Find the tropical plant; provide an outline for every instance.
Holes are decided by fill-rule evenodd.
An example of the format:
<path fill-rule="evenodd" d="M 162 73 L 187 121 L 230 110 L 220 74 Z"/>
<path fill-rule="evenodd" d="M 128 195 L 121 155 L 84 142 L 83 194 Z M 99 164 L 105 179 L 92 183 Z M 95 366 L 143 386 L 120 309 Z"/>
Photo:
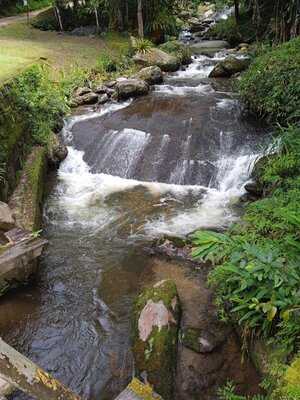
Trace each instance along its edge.
<path fill-rule="evenodd" d="M 154 46 L 152 42 L 150 40 L 146 39 L 142 39 L 138 38 L 133 41 L 132 45 L 134 52 L 141 53 L 143 53 L 144 54 L 149 52 Z"/>

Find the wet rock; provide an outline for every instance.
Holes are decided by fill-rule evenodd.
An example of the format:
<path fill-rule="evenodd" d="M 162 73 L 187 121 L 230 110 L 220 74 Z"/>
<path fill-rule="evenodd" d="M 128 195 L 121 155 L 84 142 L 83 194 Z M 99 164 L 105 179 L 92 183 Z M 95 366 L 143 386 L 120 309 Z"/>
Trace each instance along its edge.
<path fill-rule="evenodd" d="M 145 53 L 138 53 L 134 55 L 133 59 L 136 64 L 141 65 L 145 67 L 153 66 L 154 65 L 160 67 L 162 71 L 167 72 L 173 72 L 179 69 L 180 64 L 177 58 L 157 48 L 152 48 L 149 52 Z"/>
<path fill-rule="evenodd" d="M 92 92 L 89 92 L 80 96 L 75 96 L 74 100 L 73 98 L 74 103 L 78 105 L 78 106 L 83 105 L 91 105 L 97 103 L 98 99 L 98 95 L 96 93 Z"/>
<path fill-rule="evenodd" d="M 124 79 L 122 80 L 117 82 L 116 89 L 118 99 L 126 99 L 132 97 L 136 97 L 138 96 L 147 94 L 149 91 L 149 85 L 144 81 L 140 79 Z"/>
<path fill-rule="evenodd" d="M 263 193 L 263 190 L 261 186 L 258 182 L 250 182 L 245 185 L 245 190 L 252 195 L 256 197 L 260 197 Z"/>
<path fill-rule="evenodd" d="M 230 77 L 247 69 L 250 63 L 250 59 L 240 59 L 230 56 L 225 59 L 225 60 L 218 63 L 208 77 L 213 78 L 226 77 Z"/>
<path fill-rule="evenodd" d="M 94 93 L 102 95 L 100 94 L 106 94 L 108 89 L 105 85 L 99 85 L 101 86 L 97 86 L 93 89 Z"/>
<path fill-rule="evenodd" d="M 88 87 L 80 87 L 76 89 L 74 93 L 74 97 L 79 97 L 87 94 L 92 92 L 92 90 Z"/>
<path fill-rule="evenodd" d="M 5 231 L 7 231 L 11 229 L 15 226 L 15 220 L 12 211 L 9 206 L 5 203 L 4 202 L 0 202 L 0 230 Z"/>
<path fill-rule="evenodd" d="M 177 345 L 178 331 L 180 316 L 180 308 L 179 299 L 176 286 L 172 280 L 163 280 L 152 287 L 146 290 L 138 297 L 135 305 L 134 318 L 134 332 L 133 351 L 137 373 L 140 377 L 144 377 L 165 400 L 169 400 L 173 399 L 173 393 L 176 363 Z"/>
<path fill-rule="evenodd" d="M 228 42 L 221 40 L 203 40 L 201 41 L 196 43 L 190 46 L 191 51 L 196 54 L 202 54 L 203 52 L 208 53 L 216 53 L 216 52 L 230 47 Z"/>
<path fill-rule="evenodd" d="M 100 95 L 98 99 L 98 104 L 104 104 L 109 101 L 109 96 L 105 93 L 101 95 Z"/>
<path fill-rule="evenodd" d="M 117 82 L 118 81 L 115 80 L 111 81 L 105 82 L 105 86 L 108 88 L 110 88 L 110 89 L 115 87 L 117 83 Z"/>
<path fill-rule="evenodd" d="M 195 17 L 191 17 L 187 22 L 191 31 L 192 32 L 196 32 L 201 30 L 203 25 L 202 26 L 202 22 L 199 18 Z"/>
<path fill-rule="evenodd" d="M 226 340 L 226 335 L 225 337 L 219 336 L 219 338 L 216 334 L 197 328 L 187 327 L 182 330 L 181 335 L 181 340 L 183 345 L 188 348 L 198 353 L 209 353 L 216 349 L 220 345 Z"/>
<path fill-rule="evenodd" d="M 66 146 L 61 141 L 59 136 L 53 133 L 52 133 L 49 138 L 47 145 L 47 156 L 48 162 L 51 167 L 57 168 L 62 161 L 66 158 L 68 154 L 68 150 Z"/>
<path fill-rule="evenodd" d="M 163 77 L 162 70 L 157 66 L 149 66 L 151 67 L 146 67 L 140 70 L 135 76 L 135 78 L 140 79 L 146 81 L 149 85 L 153 85 L 162 83 L 163 81 Z"/>

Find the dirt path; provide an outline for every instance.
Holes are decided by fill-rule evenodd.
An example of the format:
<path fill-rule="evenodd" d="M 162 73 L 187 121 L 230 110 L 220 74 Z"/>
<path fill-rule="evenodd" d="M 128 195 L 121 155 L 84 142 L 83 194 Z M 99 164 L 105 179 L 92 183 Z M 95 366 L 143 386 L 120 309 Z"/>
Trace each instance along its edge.
<path fill-rule="evenodd" d="M 27 20 L 27 13 L 23 13 L 25 14 L 20 14 L 15 16 L 0 18 L 0 28 L 3 27 L 4 27 L 17 22 L 22 22 Z M 50 7 L 45 8 L 40 10 L 29 12 L 29 18 L 32 18 L 36 16 L 40 13 L 48 9 Z"/>

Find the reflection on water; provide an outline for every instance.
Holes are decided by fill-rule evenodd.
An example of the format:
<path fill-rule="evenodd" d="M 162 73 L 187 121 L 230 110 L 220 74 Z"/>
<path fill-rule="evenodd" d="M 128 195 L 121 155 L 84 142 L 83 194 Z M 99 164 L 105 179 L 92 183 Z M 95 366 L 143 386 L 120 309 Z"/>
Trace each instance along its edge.
<path fill-rule="evenodd" d="M 226 88 L 228 84 L 210 81 L 206 77 L 219 56 L 214 59 L 200 57 L 188 68 L 170 76 L 162 86 L 156 88 L 149 96 L 125 103 L 106 106 L 101 112 L 72 117 L 66 124 L 63 133 L 69 148 L 69 155 L 60 167 L 55 185 L 48 198 L 45 210 L 45 232 L 50 244 L 43 258 L 36 285 L 1 300 L 0 308 L 0 325 L 4 338 L 80 394 L 90 399 L 111 399 L 125 386 L 133 371 L 130 349 L 130 312 L 133 299 L 145 282 L 143 278 L 151 260 L 145 254 L 144 249 L 152 238 L 166 233 L 180 235 L 188 233 L 199 227 L 225 226 L 235 218 L 233 204 L 244 191 L 243 187 L 249 176 L 252 164 L 259 152 L 258 142 L 262 141 L 262 128 L 251 124 L 241 118 L 238 100 Z M 29 398 L 18 394 L 14 398 Z"/>

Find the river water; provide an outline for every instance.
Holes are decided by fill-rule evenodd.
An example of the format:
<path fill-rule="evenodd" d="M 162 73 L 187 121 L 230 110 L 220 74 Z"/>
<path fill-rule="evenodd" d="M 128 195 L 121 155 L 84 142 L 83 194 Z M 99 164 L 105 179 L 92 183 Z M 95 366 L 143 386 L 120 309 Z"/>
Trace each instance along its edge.
<path fill-rule="evenodd" d="M 249 177 L 253 163 L 261 151 L 264 128 L 242 117 L 239 101 L 234 93 L 228 80 L 213 81 L 207 78 L 215 63 L 225 55 L 219 53 L 213 58 L 198 56 L 186 70 L 169 75 L 164 84 L 154 88 L 150 95 L 129 102 L 110 104 L 97 113 L 90 110 L 69 118 L 62 133 L 69 148 L 69 154 L 56 175 L 49 182 L 50 192 L 46 203 L 44 216 L 45 234 L 50 244 L 43 257 L 37 282 L 30 287 L 3 298 L 0 304 L 0 328 L 4 339 L 31 358 L 81 395 L 93 400 L 112 399 L 127 383 L 133 369 L 130 347 L 130 312 L 133 299 L 145 283 L 142 278 L 151 261 L 145 250 L 154 238 L 164 234 L 184 235 L 198 228 L 225 227 L 238 217 L 239 209 L 237 202 Z M 29 399 L 25 395 L 17 394 L 14 399 Z"/>

